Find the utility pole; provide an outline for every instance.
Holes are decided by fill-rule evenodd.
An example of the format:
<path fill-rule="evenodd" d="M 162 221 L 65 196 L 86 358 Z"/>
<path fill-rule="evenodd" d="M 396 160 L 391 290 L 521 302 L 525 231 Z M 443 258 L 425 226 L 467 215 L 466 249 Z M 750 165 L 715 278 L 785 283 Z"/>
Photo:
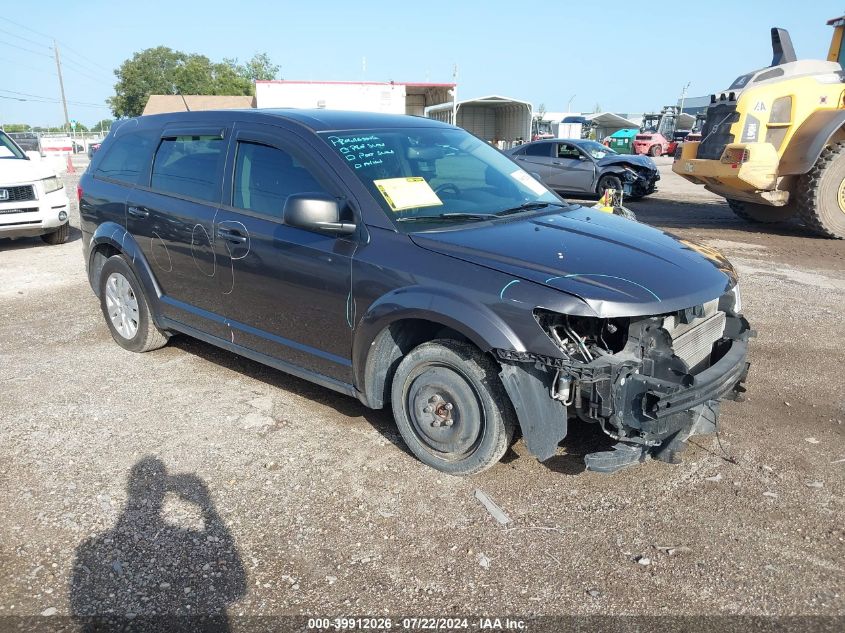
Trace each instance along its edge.
<path fill-rule="evenodd" d="M 573 94 L 570 98 L 567 104 L 567 113 L 570 113 L 571 111 L 571 105 L 574 99 L 577 95 L 575 94 Z"/>
<path fill-rule="evenodd" d="M 453 69 L 453 73 L 452 80 L 453 78 L 452 99 L 452 119 L 451 124 L 457 127 L 457 111 L 458 83 L 458 66 L 455 62 Z"/>
<path fill-rule="evenodd" d="M 70 123 L 68 113 L 63 81 L 60 59 L 59 49 L 55 40 L 53 40 L 54 45 L 53 47 L 58 74 L 61 95 L 63 107 L 65 123 L 65 129 L 70 128 Z"/>

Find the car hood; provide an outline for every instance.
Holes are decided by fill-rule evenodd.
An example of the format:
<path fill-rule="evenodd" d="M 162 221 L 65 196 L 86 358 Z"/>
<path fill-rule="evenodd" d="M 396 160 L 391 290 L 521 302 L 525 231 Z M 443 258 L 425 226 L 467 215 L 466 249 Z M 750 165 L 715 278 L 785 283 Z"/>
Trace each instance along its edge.
<path fill-rule="evenodd" d="M 604 167 L 617 164 L 627 164 L 645 168 L 651 170 L 656 170 L 657 168 L 653 160 L 647 156 L 634 154 L 629 155 L 608 155 L 597 161 L 598 167 Z"/>
<path fill-rule="evenodd" d="M 29 160 L 12 158 L 2 158 L 0 161 L 0 184 L 10 185 L 13 184 L 30 182 L 56 175 L 51 166 L 44 161 Z"/>
<path fill-rule="evenodd" d="M 666 313 L 694 306 L 721 296 L 736 283 L 736 275 L 730 263 L 715 249 L 684 240 L 637 222 L 585 207 L 577 207 L 570 211 L 519 220 L 471 225 L 459 229 L 410 234 L 413 242 L 422 248 L 499 271 L 513 277 L 503 287 L 490 288 L 505 302 L 514 284 L 524 281 L 532 282 L 576 296 L 586 302 L 599 317 L 635 316 Z M 525 297 L 524 287 L 518 294 Z"/>

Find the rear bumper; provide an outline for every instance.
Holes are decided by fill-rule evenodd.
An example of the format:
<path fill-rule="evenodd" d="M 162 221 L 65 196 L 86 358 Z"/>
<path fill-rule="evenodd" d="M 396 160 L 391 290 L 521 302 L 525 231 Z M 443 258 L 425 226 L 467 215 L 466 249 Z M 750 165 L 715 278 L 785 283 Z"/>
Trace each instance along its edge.
<path fill-rule="evenodd" d="M 699 142 L 690 142 L 683 145 L 681 155 L 674 163 L 672 169 L 677 174 L 696 184 L 703 184 L 709 188 L 744 192 L 748 195 L 763 192 L 774 192 L 777 186 L 777 178 L 779 158 L 773 145 L 766 143 L 734 143 L 727 145 L 723 153 L 730 151 L 747 154 L 744 162 L 727 162 L 696 158 Z"/>
<path fill-rule="evenodd" d="M 69 209 L 69 201 L 64 188 L 47 194 L 41 194 L 37 200 L 6 202 L 0 203 L 0 238 L 34 237 L 54 231 L 68 221 Z"/>

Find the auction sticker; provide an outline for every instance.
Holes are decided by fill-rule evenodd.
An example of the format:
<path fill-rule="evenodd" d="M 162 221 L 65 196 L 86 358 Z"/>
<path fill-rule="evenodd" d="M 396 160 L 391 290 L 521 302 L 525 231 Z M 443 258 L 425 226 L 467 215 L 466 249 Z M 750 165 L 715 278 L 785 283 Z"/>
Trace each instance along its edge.
<path fill-rule="evenodd" d="M 540 183 L 529 174 L 522 170 L 516 170 L 509 175 L 514 179 L 529 189 L 535 194 L 539 195 L 547 192 L 546 187 Z"/>
<path fill-rule="evenodd" d="M 421 177 L 396 178 L 375 180 L 373 182 L 393 211 L 399 211 L 411 208 L 437 206 L 444 204 L 432 189 L 426 180 Z"/>

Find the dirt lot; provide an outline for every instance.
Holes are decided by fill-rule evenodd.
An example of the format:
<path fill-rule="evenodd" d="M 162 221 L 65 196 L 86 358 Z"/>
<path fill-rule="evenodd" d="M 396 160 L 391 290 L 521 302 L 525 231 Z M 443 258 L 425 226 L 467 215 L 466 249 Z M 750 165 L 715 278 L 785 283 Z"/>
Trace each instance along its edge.
<path fill-rule="evenodd" d="M 358 402 L 182 336 L 163 349 L 143 356 L 125 352 L 113 343 L 85 277 L 78 230 L 64 246 L 46 247 L 39 239 L 0 243 L 0 509 L 0 615 L 204 613 L 226 610 L 234 623 L 239 615 L 656 614 L 845 615 L 845 353 L 845 243 L 817 239 L 791 224 L 762 228 L 738 221 L 718 198 L 673 176 L 665 160 L 659 194 L 632 205 L 639 219 L 724 250 L 740 271 L 746 315 L 760 334 L 753 342 L 747 402 L 724 404 L 720 437 L 695 438 L 681 466 L 652 462 L 608 476 L 583 471 L 582 455 L 607 442 L 593 430 L 574 427 L 554 458 L 541 465 L 519 443 L 498 466 L 474 478 L 449 478 L 425 467 L 406 451 L 387 413 L 367 411 Z M 476 488 L 488 493 L 513 520 L 500 527 L 474 497 Z M 66 177 L 67 190 L 75 192 L 75 176 Z"/>

